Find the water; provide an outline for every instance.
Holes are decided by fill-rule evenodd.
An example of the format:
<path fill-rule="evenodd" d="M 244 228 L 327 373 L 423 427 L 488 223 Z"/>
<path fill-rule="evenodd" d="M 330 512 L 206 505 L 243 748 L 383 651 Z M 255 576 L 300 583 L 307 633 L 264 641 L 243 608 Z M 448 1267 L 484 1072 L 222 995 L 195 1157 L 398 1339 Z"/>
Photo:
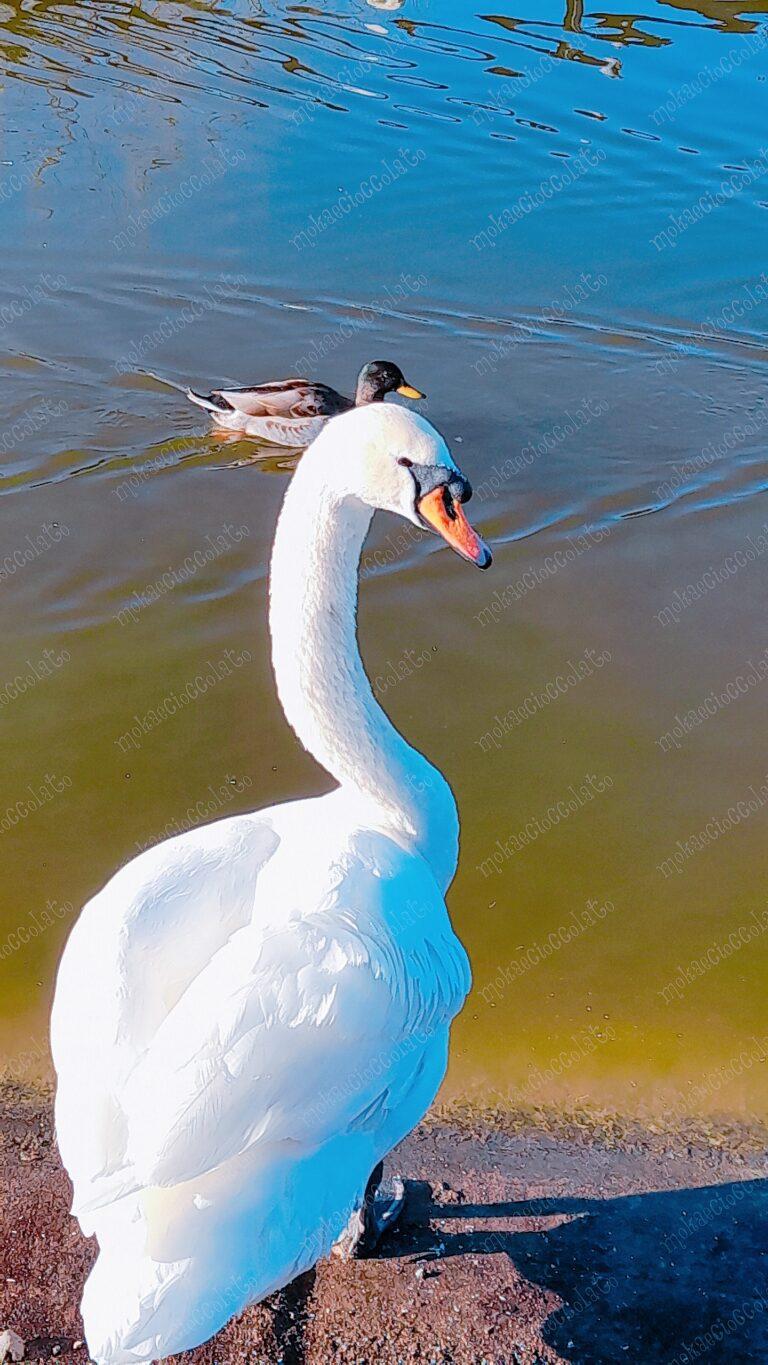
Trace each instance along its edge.
<path fill-rule="evenodd" d="M 0 723 L 2 727 L 0 961 L 4 1056 L 18 1072 L 45 1068 L 45 1028 L 56 962 L 73 913 L 116 867 L 148 843 L 201 820 L 325 789 L 325 780 L 282 723 L 269 670 L 265 618 L 266 562 L 290 459 L 253 460 L 253 446 L 212 440 L 201 414 L 140 370 L 198 384 L 274 377 L 305 369 L 349 392 L 363 360 L 391 356 L 430 397 L 426 407 L 476 485 L 475 518 L 496 552 L 491 574 L 474 574 L 435 543 L 381 517 L 365 556 L 361 632 L 366 662 L 392 719 L 439 764 L 457 790 L 463 825 L 461 870 L 451 893 L 451 912 L 473 960 L 476 990 L 456 1028 L 449 1093 L 762 1114 L 768 1089 L 764 987 L 768 950 L 765 594 L 768 548 L 765 456 L 768 156 L 762 146 L 768 73 L 768 5 L 680 1 L 622 15 L 540 1 L 527 12 L 476 13 L 456 0 L 409 0 L 401 7 L 259 3 L 0 3 L 1 461 Z"/>

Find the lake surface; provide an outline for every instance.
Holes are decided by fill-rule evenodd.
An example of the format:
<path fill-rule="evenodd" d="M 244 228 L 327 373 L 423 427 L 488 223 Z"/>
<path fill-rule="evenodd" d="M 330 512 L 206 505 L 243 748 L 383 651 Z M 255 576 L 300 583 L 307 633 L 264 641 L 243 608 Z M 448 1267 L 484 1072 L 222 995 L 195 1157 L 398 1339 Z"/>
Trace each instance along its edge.
<path fill-rule="evenodd" d="M 589 1099 L 614 1106 L 764 1113 L 768 1094 L 768 797 L 767 460 L 768 4 L 649 2 L 639 16 L 543 1 L 490 14 L 454 0 L 406 0 L 406 4 L 90 3 L 0 2 L 0 378 L 0 853 L 0 1003 L 4 1057 L 19 1074 L 46 1069 L 46 1021 L 57 959 L 74 913 L 119 865 L 149 843 L 204 820 L 326 789 L 326 778 L 297 746 L 278 709 L 268 658 L 265 567 L 291 460 L 210 438 L 203 415 L 142 371 L 200 385 L 309 372 L 349 392 L 364 360 L 391 356 L 429 397 L 425 406 L 475 485 L 474 517 L 496 552 L 492 572 L 477 575 L 432 540 L 380 518 L 364 558 L 360 639 L 380 697 L 395 721 L 448 775 L 461 805 L 462 861 L 449 906 L 473 962 L 476 989 L 455 1029 L 448 1093 L 533 1103 Z M 157 707 L 170 695 L 179 703 L 159 722 Z"/>

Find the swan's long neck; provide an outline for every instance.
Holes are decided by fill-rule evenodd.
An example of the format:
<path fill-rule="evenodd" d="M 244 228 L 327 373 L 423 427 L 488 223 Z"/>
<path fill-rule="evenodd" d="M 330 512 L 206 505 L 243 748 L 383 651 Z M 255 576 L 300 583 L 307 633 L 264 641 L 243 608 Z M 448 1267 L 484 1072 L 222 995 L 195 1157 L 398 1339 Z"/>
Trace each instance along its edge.
<path fill-rule="evenodd" d="M 363 667 L 357 643 L 357 595 L 359 559 L 373 513 L 362 502 L 330 491 L 305 457 L 285 498 L 276 534 L 271 568 L 270 623 L 277 688 L 286 717 L 307 750 L 346 789 L 350 789 L 363 820 L 372 820 L 417 849 L 426 858 L 442 888 L 448 886 L 455 872 L 458 847 L 458 823 L 453 795 L 443 776 L 397 732 L 376 700 Z"/>

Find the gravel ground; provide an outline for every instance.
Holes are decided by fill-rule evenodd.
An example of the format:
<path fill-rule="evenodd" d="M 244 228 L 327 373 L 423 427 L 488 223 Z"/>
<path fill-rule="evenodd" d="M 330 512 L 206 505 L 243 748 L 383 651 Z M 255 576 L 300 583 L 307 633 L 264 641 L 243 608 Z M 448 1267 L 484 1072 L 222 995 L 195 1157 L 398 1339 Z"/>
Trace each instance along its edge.
<path fill-rule="evenodd" d="M 620 1129 L 613 1124 L 513 1121 L 507 1116 L 433 1118 L 402 1144 L 389 1165 L 408 1179 L 405 1215 L 373 1260 L 349 1263 L 331 1260 L 231 1324 L 210 1343 L 177 1359 L 189 1365 L 394 1365 L 416 1362 L 458 1365 L 606 1365 L 612 1361 L 648 1365 L 728 1365 L 768 1361 L 768 1187 L 763 1149 L 755 1134 L 732 1128 L 697 1134 Z M 9 1085 L 0 1090 L 0 1328 L 12 1328 L 26 1344 L 25 1360 L 87 1363 L 77 1303 L 95 1249 L 68 1215 L 69 1191 L 52 1136 L 49 1098 Z"/>

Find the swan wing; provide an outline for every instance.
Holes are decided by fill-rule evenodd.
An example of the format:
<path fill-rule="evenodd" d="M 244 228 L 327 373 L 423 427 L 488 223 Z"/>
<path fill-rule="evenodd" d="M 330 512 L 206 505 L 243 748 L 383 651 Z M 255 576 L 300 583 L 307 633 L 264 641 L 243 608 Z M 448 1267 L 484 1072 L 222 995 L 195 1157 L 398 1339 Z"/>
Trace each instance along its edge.
<path fill-rule="evenodd" d="M 261 1143 L 269 1150 L 275 1142 L 295 1144 L 295 1152 L 314 1150 L 330 1137 L 364 1124 L 381 1125 L 387 1113 L 401 1105 L 427 1046 L 460 1008 L 469 985 L 467 958 L 452 932 L 442 897 L 425 862 L 380 836 L 365 834 L 344 842 L 335 853 L 304 862 L 284 846 L 262 867 L 250 920 L 231 933 L 166 1012 L 143 1048 L 136 1049 L 111 1098 L 120 1115 L 123 1140 L 110 1179 L 89 1178 L 80 1209 L 87 1211 L 137 1188 L 174 1185 L 193 1179 Z M 104 1091 L 109 1084 L 106 1074 L 94 1083 Z M 274 897 L 283 900 L 276 917 Z"/>
<path fill-rule="evenodd" d="M 273 865 L 281 895 L 293 900 L 297 912 L 277 928 L 261 913 L 219 952 L 166 1019 L 126 1085 L 125 1098 L 131 1129 L 130 1155 L 141 1184 L 167 1185 L 193 1179 L 259 1143 L 291 1142 L 304 1152 L 364 1123 L 381 1124 L 384 1112 L 402 1103 L 401 1087 L 410 1085 L 422 1051 L 460 1008 L 469 986 L 467 958 L 452 931 L 443 900 L 426 863 L 373 835 L 359 836 L 324 867 L 320 886 L 312 863 L 289 879 L 282 856 Z M 271 895 L 272 886 L 262 885 L 258 896 Z"/>
<path fill-rule="evenodd" d="M 280 840 L 265 814 L 261 817 L 239 816 L 215 822 L 166 841 L 132 859 L 85 906 L 69 937 L 59 969 L 51 1018 L 51 1046 L 57 1075 L 56 1124 L 60 1152 L 74 1185 L 74 1212 L 89 1204 L 108 1202 L 136 1185 L 127 1153 L 131 1129 L 122 1099 L 126 1078 L 148 1050 L 163 1021 L 175 1010 L 192 983 L 230 939 L 252 918 L 255 890 L 261 870 L 278 849 Z"/>

